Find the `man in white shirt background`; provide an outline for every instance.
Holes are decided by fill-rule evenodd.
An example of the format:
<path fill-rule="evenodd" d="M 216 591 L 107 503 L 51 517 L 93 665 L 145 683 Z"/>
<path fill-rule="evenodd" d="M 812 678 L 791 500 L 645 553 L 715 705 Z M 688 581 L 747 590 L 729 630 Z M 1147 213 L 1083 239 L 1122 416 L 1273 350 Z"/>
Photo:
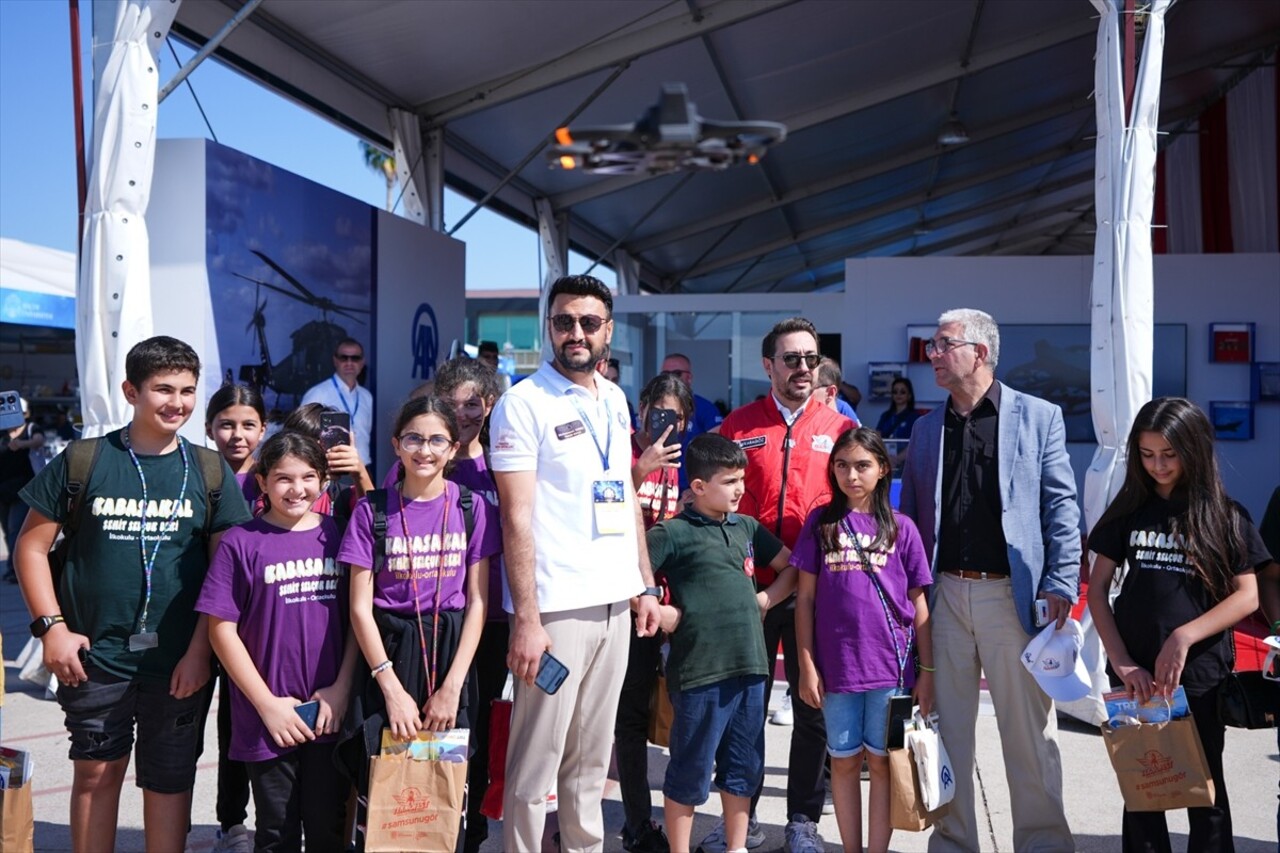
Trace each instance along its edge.
<path fill-rule="evenodd" d="M 301 400 L 301 404 L 318 403 L 339 412 L 345 412 L 350 416 L 353 442 L 362 462 L 367 466 L 371 464 L 370 442 L 373 422 L 374 400 L 371 392 L 357 382 L 365 364 L 363 344 L 352 338 L 345 338 L 337 344 L 333 358 L 335 373 L 308 389 Z"/>

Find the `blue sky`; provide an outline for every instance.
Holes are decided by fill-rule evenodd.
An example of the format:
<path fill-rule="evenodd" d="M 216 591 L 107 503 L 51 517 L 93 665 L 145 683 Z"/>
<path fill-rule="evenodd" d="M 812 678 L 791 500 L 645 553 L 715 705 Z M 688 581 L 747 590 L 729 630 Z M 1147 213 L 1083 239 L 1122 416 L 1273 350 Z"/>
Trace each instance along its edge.
<path fill-rule="evenodd" d="M 0 236 L 71 251 L 76 248 L 76 177 L 68 4 L 63 0 L 0 0 Z M 378 207 L 385 205 L 385 179 L 366 168 L 356 137 L 209 59 L 188 78 L 219 142 Z M 454 235 L 467 243 L 467 289 L 536 288 L 539 248 L 535 232 L 485 210 L 471 219 Z M 189 88 L 184 84 L 160 105 L 158 135 L 162 138 L 211 137 Z M 80 0 L 85 100 L 92 98 L 90 17 L 92 0 Z M 470 201 L 447 190 L 445 224 L 459 220 L 473 205 Z M 161 56 L 159 80 L 168 81 L 179 66 L 167 47 Z M 574 272 L 584 270 L 590 262 L 575 255 L 569 264 Z M 185 61 L 194 52 L 173 38 L 180 60 Z M 613 285 L 612 271 L 598 268 L 596 273 Z M 91 143 L 91 129 L 86 118 L 86 137 Z"/>

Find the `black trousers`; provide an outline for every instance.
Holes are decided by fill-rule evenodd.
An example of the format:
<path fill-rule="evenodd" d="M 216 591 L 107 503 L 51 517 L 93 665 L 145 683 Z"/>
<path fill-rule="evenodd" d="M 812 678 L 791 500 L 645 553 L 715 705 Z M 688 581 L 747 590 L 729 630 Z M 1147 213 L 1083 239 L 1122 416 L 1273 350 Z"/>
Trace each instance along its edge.
<path fill-rule="evenodd" d="M 826 756 L 826 735 L 824 719 L 821 710 L 810 706 L 800 699 L 799 688 L 798 656 L 796 644 L 794 602 L 793 598 L 769 611 L 764 620 L 765 645 L 770 658 L 765 697 L 770 696 L 773 687 L 774 657 L 780 640 L 782 644 L 785 676 L 791 691 L 794 722 L 791 733 L 786 794 L 788 821 L 794 814 L 804 814 L 810 821 L 820 821 L 825 794 L 824 771 Z M 754 816 L 763 788 L 763 779 L 761 787 L 752 799 L 751 812 Z"/>
<path fill-rule="evenodd" d="M 1188 808 L 1189 836 L 1187 849 L 1199 853 L 1230 853 L 1235 850 L 1228 795 L 1223 774 L 1223 758 L 1225 727 L 1218 716 L 1218 687 L 1201 696 L 1188 696 L 1188 704 L 1196 724 L 1215 789 L 1214 807 Z M 1165 812 L 1128 812 L 1123 812 L 1122 841 L 1124 853 L 1170 853 L 1171 847 Z"/>
<path fill-rule="evenodd" d="M 219 666 L 219 706 L 217 714 L 218 756 L 217 796 L 215 809 L 220 828 L 224 831 L 235 825 L 245 823 L 250 795 L 249 776 L 244 762 L 229 760 L 228 753 L 232 730 L 231 717 L 230 678 Z"/>
<path fill-rule="evenodd" d="M 615 726 L 615 742 L 619 787 L 624 810 L 625 828 L 633 839 L 638 830 L 652 818 L 652 798 L 648 775 L 648 725 L 651 694 L 657 679 L 657 669 L 663 638 L 659 636 L 639 638 L 635 635 L 633 614 L 627 670 L 621 692 Z"/>
<path fill-rule="evenodd" d="M 488 820 L 479 812 L 489 784 L 489 743 L 491 708 L 492 701 L 501 697 L 508 670 L 506 662 L 509 640 L 509 623 L 505 621 L 490 621 L 485 624 L 474 660 L 474 669 L 478 693 L 471 738 L 472 751 L 468 772 L 467 812 L 464 851 L 476 853 L 488 836 Z"/>
<path fill-rule="evenodd" d="M 345 849 L 346 804 L 351 783 L 332 765 L 335 742 L 309 743 L 273 760 L 245 763 L 252 784 L 256 824 L 254 853 L 301 853 L 305 833 L 305 849 L 310 853 L 342 853 Z"/>

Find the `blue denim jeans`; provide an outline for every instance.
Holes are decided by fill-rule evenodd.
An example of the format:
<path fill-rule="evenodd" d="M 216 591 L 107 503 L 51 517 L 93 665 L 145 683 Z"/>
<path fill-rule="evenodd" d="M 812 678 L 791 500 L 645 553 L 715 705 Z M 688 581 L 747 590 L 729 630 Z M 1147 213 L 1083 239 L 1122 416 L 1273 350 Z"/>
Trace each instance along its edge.
<path fill-rule="evenodd" d="M 764 722 L 766 703 L 764 675 L 732 678 L 684 691 L 671 691 L 670 696 L 673 712 L 670 740 L 670 758 L 663 787 L 664 796 L 684 805 L 700 806 L 708 799 L 713 770 L 716 787 L 732 796 L 752 797 L 764 774 Z"/>

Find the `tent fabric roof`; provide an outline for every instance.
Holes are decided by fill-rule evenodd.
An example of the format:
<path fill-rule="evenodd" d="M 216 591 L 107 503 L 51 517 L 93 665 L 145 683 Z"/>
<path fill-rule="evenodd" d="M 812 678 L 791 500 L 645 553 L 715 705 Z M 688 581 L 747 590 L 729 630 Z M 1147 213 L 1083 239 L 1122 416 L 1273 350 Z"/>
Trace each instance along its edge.
<path fill-rule="evenodd" d="M 387 107 L 410 109 L 445 131 L 447 181 L 473 198 L 487 193 L 586 101 L 574 125 L 631 122 L 656 100 L 661 84 L 682 81 L 703 117 L 782 121 L 789 136 L 755 167 L 656 177 L 607 177 L 549 169 L 540 152 L 494 197 L 493 207 L 532 223 L 535 198 L 548 197 L 556 211 L 568 213 L 571 244 L 593 258 L 618 244 L 640 260 L 643 287 L 664 292 L 808 291 L 840 285 L 847 256 L 1010 253 L 1082 254 L 1092 252 L 1093 58 L 1097 21 L 1089 0 L 614 0 L 591 3 L 578 0 L 327 0 L 323 4 L 267 0 L 217 50 L 222 60 L 377 143 L 389 145 Z M 1280 4 L 1252 0 L 1179 0 L 1168 17 L 1161 129 L 1185 133 L 1200 112 L 1256 67 L 1273 60 L 1280 37 Z M 188 0 L 179 11 L 173 33 L 200 46 L 242 5 L 242 0 Z M 969 143 L 944 149 L 936 139 L 953 110 L 969 131 Z"/>

